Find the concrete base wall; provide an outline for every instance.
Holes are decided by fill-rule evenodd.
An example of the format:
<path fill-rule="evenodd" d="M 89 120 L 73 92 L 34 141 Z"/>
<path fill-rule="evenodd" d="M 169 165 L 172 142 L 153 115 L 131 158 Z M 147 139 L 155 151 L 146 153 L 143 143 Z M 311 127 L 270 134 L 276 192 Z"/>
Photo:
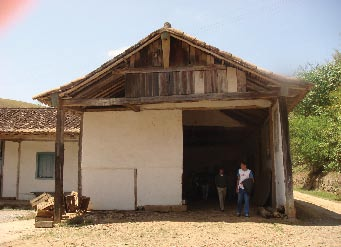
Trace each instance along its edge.
<path fill-rule="evenodd" d="M 135 198 L 134 189 L 134 169 L 137 169 L 137 205 L 180 205 L 182 200 L 182 188 L 181 184 L 183 151 L 182 116 L 181 110 L 153 110 L 137 112 L 124 111 L 106 112 L 84 112 L 82 146 L 82 182 L 83 194 L 91 197 L 90 207 L 95 210 L 112 209 L 134 209 Z"/>
<path fill-rule="evenodd" d="M 40 179 L 36 178 L 36 172 L 37 164 L 36 158 L 37 152 L 54 152 L 54 141 L 22 141 L 21 144 L 20 169 L 19 186 L 19 193 L 17 199 L 24 200 L 32 199 L 35 196 L 30 192 L 54 192 L 54 179 Z M 16 197 L 17 172 L 18 168 L 18 152 L 19 144 L 18 142 L 6 141 L 5 146 L 5 151 L 3 171 L 4 171 L 3 178 L 3 197 Z M 78 167 L 78 142 L 65 142 L 64 183 L 64 191 L 68 192 L 77 191 L 78 179 L 77 181 Z"/>

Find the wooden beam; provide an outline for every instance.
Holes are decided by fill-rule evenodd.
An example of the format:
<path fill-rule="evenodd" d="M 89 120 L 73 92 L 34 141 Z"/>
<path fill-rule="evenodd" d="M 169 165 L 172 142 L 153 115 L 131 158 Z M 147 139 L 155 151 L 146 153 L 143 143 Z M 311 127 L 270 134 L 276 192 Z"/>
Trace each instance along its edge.
<path fill-rule="evenodd" d="M 168 32 L 164 32 L 161 34 L 162 46 L 163 62 L 163 66 L 165 69 L 169 68 L 170 60 L 170 36 Z"/>
<path fill-rule="evenodd" d="M 80 132 L 78 144 L 78 196 L 81 197 L 82 195 L 82 147 L 83 127 L 83 123 L 84 113 L 81 114 L 80 125 Z"/>
<path fill-rule="evenodd" d="M 190 102 L 194 102 L 206 100 L 218 101 L 219 100 L 234 100 L 241 99 L 245 100 L 258 99 L 269 99 L 274 98 L 278 96 L 278 91 L 270 91 L 268 92 L 247 92 L 243 93 L 239 92 L 235 93 L 226 93 L 204 94 L 181 95 L 161 96 L 150 97 L 132 98 L 111 98 L 89 99 L 64 99 L 64 106 L 70 107 L 73 106 L 94 107 L 96 106 L 100 107 L 109 106 L 122 106 L 126 105 L 153 104 L 170 102 L 171 103 Z"/>
<path fill-rule="evenodd" d="M 289 218 L 296 218 L 296 213 L 294 204 L 293 189 L 292 164 L 290 152 L 289 131 L 288 113 L 286 99 L 284 96 L 280 96 L 278 101 L 279 103 L 279 109 L 281 126 L 282 138 L 283 163 L 284 168 L 285 182 L 285 187 L 286 205 L 285 209 L 287 214 Z"/>
<path fill-rule="evenodd" d="M 3 166 L 5 159 L 5 155 L 4 155 L 6 142 L 4 141 L 6 140 L 1 140 L 1 137 L 0 139 L 0 152 L 2 156 L 1 157 L 1 162 L 2 162 L 0 166 L 0 198 L 3 197 Z"/>
<path fill-rule="evenodd" d="M 208 70 L 215 70 L 220 69 L 224 70 L 228 67 L 222 65 L 213 64 L 208 66 L 200 65 L 196 65 L 182 66 L 167 68 L 152 67 L 148 68 L 126 68 L 114 70 L 112 73 L 115 74 L 139 73 L 154 73 L 173 72 L 189 71 Z"/>
<path fill-rule="evenodd" d="M 63 177 L 64 155 L 64 132 L 65 114 L 62 103 L 63 103 L 61 99 L 59 99 L 57 109 L 56 139 L 55 142 L 55 187 L 54 210 L 54 223 L 61 223 L 62 216 L 64 209 L 63 205 L 64 205 L 63 201 L 64 197 L 63 192 Z"/>
<path fill-rule="evenodd" d="M 134 201 L 135 211 L 137 208 L 137 170 L 135 167 L 134 172 Z"/>
<path fill-rule="evenodd" d="M 274 136 L 274 125 L 273 106 L 269 108 L 269 149 L 270 155 L 272 176 L 271 183 L 271 197 L 272 201 L 271 201 L 273 209 L 274 208 L 276 208 L 276 184 L 275 161 Z"/>
<path fill-rule="evenodd" d="M 50 142 L 55 140 L 55 135 L 54 133 L 42 134 L 32 134 L 12 133 L 2 133 L 4 134 L 0 134 L 0 139 L 4 140 L 15 141 L 41 141 Z M 71 141 L 75 142 L 78 141 L 78 133 L 74 133 L 70 134 L 66 134 L 65 137 L 65 141 Z"/>
<path fill-rule="evenodd" d="M 135 105 L 129 104 L 128 104 L 124 105 L 124 106 L 134 111 L 135 112 L 140 112 L 140 107 Z"/>
<path fill-rule="evenodd" d="M 19 200 L 19 196 L 20 182 L 20 174 L 21 158 L 21 141 L 19 141 L 18 144 L 18 154 L 17 152 L 18 157 L 16 158 L 18 158 L 17 163 L 17 170 L 16 187 L 16 199 Z"/>

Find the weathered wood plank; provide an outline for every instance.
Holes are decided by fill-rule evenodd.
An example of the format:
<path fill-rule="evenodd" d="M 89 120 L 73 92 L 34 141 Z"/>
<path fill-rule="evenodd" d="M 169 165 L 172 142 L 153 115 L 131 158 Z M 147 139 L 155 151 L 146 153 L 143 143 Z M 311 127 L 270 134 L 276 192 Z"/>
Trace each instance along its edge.
<path fill-rule="evenodd" d="M 159 91 L 159 77 L 158 73 L 152 73 L 153 87 L 153 91 L 152 96 L 160 96 Z"/>
<path fill-rule="evenodd" d="M 203 65 L 180 66 L 176 66 L 171 68 L 164 69 L 164 68 L 153 67 L 139 68 L 128 68 L 118 69 L 114 71 L 113 70 L 113 74 L 120 74 L 124 75 L 128 73 L 155 73 L 159 72 L 162 73 L 167 72 L 182 71 L 186 71 L 205 70 L 209 70 L 226 69 L 226 67 L 227 66 L 214 64 L 214 65 L 209 66 Z"/>
<path fill-rule="evenodd" d="M 227 92 L 236 92 L 238 91 L 237 84 L 237 74 L 236 69 L 231 67 L 227 67 L 226 70 L 227 88 Z"/>
<path fill-rule="evenodd" d="M 162 45 L 163 63 L 163 67 L 165 68 L 169 68 L 170 62 L 170 37 L 169 33 L 165 32 L 161 34 Z"/>
<path fill-rule="evenodd" d="M 188 59 L 190 59 L 190 63 L 191 65 L 195 65 L 196 63 L 195 64 L 196 58 L 196 53 L 195 55 L 196 50 L 193 46 L 189 46 L 189 51 L 190 55 L 189 53 L 190 58 Z"/>
<path fill-rule="evenodd" d="M 245 72 L 242 71 L 237 69 L 236 73 L 237 75 L 237 91 L 240 92 L 246 92 L 246 76 Z"/>
<path fill-rule="evenodd" d="M 132 69 L 135 65 L 135 54 L 133 54 L 130 58 L 129 65 Z"/>
<path fill-rule="evenodd" d="M 211 55 L 207 55 L 206 60 L 207 58 L 207 65 L 211 65 L 214 64 L 214 57 Z"/>
<path fill-rule="evenodd" d="M 204 71 L 194 71 L 193 74 L 195 87 L 194 90 L 195 94 L 201 94 L 205 93 L 205 84 L 204 75 Z"/>
<path fill-rule="evenodd" d="M 226 74 L 226 70 L 217 70 L 216 73 L 216 83 L 215 81 L 217 88 L 217 92 L 220 93 L 226 93 L 228 92 L 228 88 Z"/>
<path fill-rule="evenodd" d="M 169 102 L 173 103 L 180 102 L 192 102 L 206 100 L 227 100 L 246 99 L 244 100 L 253 99 L 272 99 L 278 97 L 278 91 L 260 92 L 262 93 L 257 92 L 233 93 L 224 93 L 204 94 L 182 95 L 177 95 L 167 96 L 169 80 L 168 73 L 160 74 L 159 82 L 160 88 L 159 87 L 160 96 L 156 97 L 127 98 L 112 98 L 90 99 L 64 99 L 64 105 L 69 107 L 74 106 L 92 107 L 111 106 L 122 106 L 126 104 L 153 104 L 165 102 Z"/>
<path fill-rule="evenodd" d="M 162 53 L 162 43 L 160 39 L 158 39 L 150 45 L 150 51 L 152 58 L 152 66 L 157 67 L 162 67 L 162 58 L 163 60 Z"/>
<path fill-rule="evenodd" d="M 165 96 L 169 95 L 169 73 L 159 73 L 159 95 L 161 96 Z"/>

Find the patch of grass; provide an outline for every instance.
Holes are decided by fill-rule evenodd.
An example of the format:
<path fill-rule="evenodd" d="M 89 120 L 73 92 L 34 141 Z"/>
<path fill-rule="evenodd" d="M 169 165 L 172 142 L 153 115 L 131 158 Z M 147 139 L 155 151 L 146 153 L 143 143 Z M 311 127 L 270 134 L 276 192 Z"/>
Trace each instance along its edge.
<path fill-rule="evenodd" d="M 333 201 L 341 201 L 341 195 L 339 195 L 329 192 L 318 190 L 306 190 L 302 188 L 298 187 L 295 187 L 294 190 L 299 191 L 299 192 L 314 196 L 325 199 Z"/>
<path fill-rule="evenodd" d="M 36 215 L 33 211 L 32 213 L 26 214 L 28 215 L 17 216 L 16 218 L 19 220 L 27 220 L 34 219 Z"/>
<path fill-rule="evenodd" d="M 78 226 L 76 227 L 81 226 L 90 225 L 94 224 L 93 220 L 88 218 L 84 218 L 82 215 L 77 215 L 77 216 L 67 220 L 64 225 L 63 223 L 62 226 Z"/>

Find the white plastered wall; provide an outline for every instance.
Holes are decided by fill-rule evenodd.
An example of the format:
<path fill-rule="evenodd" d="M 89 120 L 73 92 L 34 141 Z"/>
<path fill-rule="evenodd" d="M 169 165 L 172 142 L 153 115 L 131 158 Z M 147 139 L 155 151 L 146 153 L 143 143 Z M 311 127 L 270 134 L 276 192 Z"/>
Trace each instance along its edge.
<path fill-rule="evenodd" d="M 36 158 L 37 152 L 54 152 L 55 145 L 53 141 L 22 141 L 21 144 L 20 170 L 19 187 L 19 195 L 18 199 L 25 200 L 31 199 L 35 196 L 30 192 L 54 192 L 54 179 L 36 179 L 36 165 L 37 167 Z M 6 141 L 5 148 L 3 183 L 3 197 L 16 197 L 17 168 L 18 164 L 18 143 L 16 142 Z M 78 183 L 78 142 L 65 142 L 64 181 L 64 191 L 68 192 L 77 191 Z"/>
<path fill-rule="evenodd" d="M 4 154 L 3 167 L 3 187 L 2 196 L 5 197 L 16 197 L 16 187 L 17 175 L 18 153 L 18 148 L 19 146 L 18 142 L 5 141 L 5 146 Z"/>
<path fill-rule="evenodd" d="M 280 116 L 278 102 L 277 102 L 272 109 L 273 119 L 274 129 L 273 127 L 274 133 L 273 137 L 274 139 L 274 155 L 275 171 L 276 193 L 276 202 L 277 206 L 282 206 L 286 205 L 285 186 L 285 178 L 283 162 L 282 138 L 281 127 Z"/>
<path fill-rule="evenodd" d="M 82 146 L 82 184 L 83 194 L 91 197 L 91 208 L 96 210 L 111 209 L 120 209 L 129 210 L 134 209 L 134 169 L 137 169 L 137 205 L 180 205 L 182 200 L 182 171 L 183 149 L 182 110 L 152 110 L 139 112 L 123 111 L 101 112 L 84 112 Z"/>

